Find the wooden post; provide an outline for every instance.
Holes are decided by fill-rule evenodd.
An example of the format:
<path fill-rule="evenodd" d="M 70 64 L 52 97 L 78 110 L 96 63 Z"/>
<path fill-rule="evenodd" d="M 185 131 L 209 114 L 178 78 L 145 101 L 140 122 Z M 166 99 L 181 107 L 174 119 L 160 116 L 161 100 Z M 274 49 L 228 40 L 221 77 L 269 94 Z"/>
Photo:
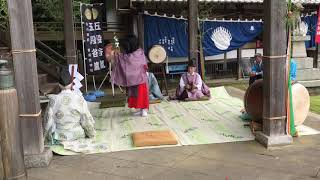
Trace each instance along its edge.
<path fill-rule="evenodd" d="M 143 14 L 141 13 L 136 14 L 138 15 L 133 15 L 132 18 L 132 31 L 134 35 L 138 38 L 139 46 L 142 48 L 144 48 L 144 29 Z"/>
<path fill-rule="evenodd" d="M 74 27 L 73 10 L 73 0 L 64 0 L 64 31 L 66 54 L 67 63 L 70 64 L 77 64 L 76 50 L 75 45 Z"/>
<path fill-rule="evenodd" d="M 4 171 L 3 166 L 2 151 L 0 146 L 0 180 L 3 180 L 4 178 Z M 1 145 L 2 138 L 0 133 L 0 143 Z"/>
<path fill-rule="evenodd" d="M 19 118 L 19 111 L 18 104 L 17 91 L 12 86 L 7 89 L 0 89 L 0 133 L 2 138 L 0 142 L 0 147 L 2 154 L 2 159 L 4 174 L 4 179 L 7 180 L 11 179 L 14 180 L 26 180 L 27 178 L 24 160 L 23 150 L 21 128 L 21 122 Z"/>
<path fill-rule="evenodd" d="M 237 51 L 237 80 L 240 80 L 242 76 L 241 65 L 241 48 L 238 48 Z"/>
<path fill-rule="evenodd" d="M 15 76 L 15 82 L 18 93 L 21 127 L 23 140 L 24 152 L 27 155 L 34 155 L 42 153 L 44 150 L 43 135 L 41 113 L 39 97 L 38 77 L 37 70 L 35 44 L 33 26 L 32 11 L 31 0 L 8 0 L 9 15 L 12 47 L 13 55 L 13 60 Z"/>
<path fill-rule="evenodd" d="M 188 24 L 189 42 L 189 61 L 193 58 L 197 59 L 196 60 L 197 68 L 199 71 L 199 67 L 198 52 L 199 47 L 198 46 L 198 0 L 188 0 L 188 4 L 189 8 L 188 13 Z"/>
<path fill-rule="evenodd" d="M 137 21 L 138 29 L 138 35 L 139 43 L 142 49 L 143 48 L 144 50 L 144 23 L 143 14 L 142 12 L 138 14 L 138 23 Z"/>
<path fill-rule="evenodd" d="M 291 144 L 292 142 L 292 137 L 286 134 L 286 89 L 287 85 L 286 78 L 286 50 L 287 46 L 286 39 L 287 35 L 286 34 L 285 18 L 287 10 L 286 7 L 286 0 L 265 0 L 264 3 L 264 43 L 263 50 L 264 54 L 263 63 L 264 68 L 263 87 L 263 131 L 256 134 L 256 139 L 261 143 L 267 147 Z"/>

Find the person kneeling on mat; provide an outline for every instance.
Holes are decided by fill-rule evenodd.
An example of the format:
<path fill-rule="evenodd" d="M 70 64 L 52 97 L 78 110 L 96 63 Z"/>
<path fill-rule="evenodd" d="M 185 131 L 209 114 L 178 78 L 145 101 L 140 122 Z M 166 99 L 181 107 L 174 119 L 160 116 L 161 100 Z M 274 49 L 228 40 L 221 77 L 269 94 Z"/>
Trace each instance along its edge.
<path fill-rule="evenodd" d="M 59 74 L 60 76 L 59 80 L 60 88 L 63 90 L 57 95 L 51 95 L 49 103 L 45 114 L 44 123 L 43 121 L 44 129 L 44 136 L 49 144 L 61 144 L 67 141 L 72 141 L 87 138 L 93 138 L 96 134 L 94 127 L 95 122 L 89 110 L 86 102 L 84 98 L 78 93 L 72 90 L 72 79 L 67 69 L 61 69 Z"/>
<path fill-rule="evenodd" d="M 188 72 L 187 72 L 181 76 L 179 86 L 177 87 L 176 94 L 176 99 L 190 101 L 204 99 L 209 99 L 210 97 L 210 91 L 208 87 L 204 83 L 201 78 L 201 77 L 196 71 L 195 59 L 192 59 L 188 64 Z"/>

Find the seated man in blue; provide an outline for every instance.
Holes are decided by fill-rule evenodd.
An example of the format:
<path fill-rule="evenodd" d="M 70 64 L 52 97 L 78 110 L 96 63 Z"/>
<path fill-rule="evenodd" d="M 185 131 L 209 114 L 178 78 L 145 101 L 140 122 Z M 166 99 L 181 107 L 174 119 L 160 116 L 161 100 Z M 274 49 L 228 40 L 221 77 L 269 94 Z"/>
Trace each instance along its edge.
<path fill-rule="evenodd" d="M 263 75 L 263 71 L 262 56 L 260 53 L 258 53 L 254 55 L 255 59 L 255 60 L 251 70 L 249 82 L 249 86 L 250 85 L 256 81 L 256 80 L 261 79 L 262 79 Z"/>
<path fill-rule="evenodd" d="M 159 87 L 157 80 L 153 73 L 149 72 L 147 72 L 148 81 L 149 95 L 149 100 L 162 100 L 164 98 Z"/>

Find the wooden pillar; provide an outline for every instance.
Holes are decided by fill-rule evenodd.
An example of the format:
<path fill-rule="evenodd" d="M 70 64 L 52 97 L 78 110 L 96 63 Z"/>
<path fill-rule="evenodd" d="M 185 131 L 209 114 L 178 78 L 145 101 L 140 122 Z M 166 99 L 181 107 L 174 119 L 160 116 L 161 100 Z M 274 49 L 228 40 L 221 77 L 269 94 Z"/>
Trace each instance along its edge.
<path fill-rule="evenodd" d="M 287 35 L 286 32 L 285 20 L 286 10 L 286 0 L 264 0 L 264 30 L 263 34 L 264 44 L 263 50 L 264 54 L 263 63 L 264 68 L 263 87 L 263 131 L 256 134 L 256 139 L 261 143 L 267 147 L 291 144 L 293 139 L 290 135 L 286 135 L 286 91 L 287 87 L 286 76 L 286 49 L 287 45 L 286 40 Z"/>
<path fill-rule="evenodd" d="M 18 94 L 21 128 L 23 139 L 24 153 L 27 155 L 33 155 L 42 153 L 44 149 L 42 122 L 40 114 L 41 110 L 40 107 L 39 94 L 38 79 L 35 46 L 32 12 L 31 0 L 8 0 L 9 16 L 11 36 L 12 51 L 17 53 L 13 53 L 13 60 L 15 76 L 15 82 Z"/>
<path fill-rule="evenodd" d="M 3 166 L 2 151 L 0 146 L 0 180 L 3 180 L 4 178 L 4 171 Z M 1 139 L 2 141 L 1 137 L 2 138 L 0 134 L 0 145 L 1 143 Z"/>
<path fill-rule="evenodd" d="M 73 8 L 73 0 L 64 0 L 64 37 L 65 41 L 66 55 L 67 63 L 70 64 L 77 64 L 76 50 L 75 43 L 74 29 Z"/>
<path fill-rule="evenodd" d="M 142 49 L 143 48 L 144 50 L 144 22 L 143 13 L 141 13 L 143 12 L 139 13 L 137 19 L 138 17 L 137 21 L 138 29 L 138 35 L 139 43 Z"/>
<path fill-rule="evenodd" d="M 132 29 L 134 36 L 135 34 L 138 39 L 139 43 L 139 44 L 141 48 L 144 48 L 144 29 L 143 14 L 141 13 L 137 13 L 139 14 L 133 15 L 132 24 Z"/>
<path fill-rule="evenodd" d="M 188 0 L 188 8 L 189 6 L 188 15 L 188 25 L 189 43 L 189 59 L 190 61 L 193 57 L 194 58 L 196 59 L 196 63 L 198 66 L 197 70 L 198 68 L 199 70 L 198 51 L 199 47 L 198 46 L 198 0 Z"/>
<path fill-rule="evenodd" d="M 241 65 L 241 48 L 238 48 L 237 51 L 237 79 L 240 80 L 242 76 Z"/>

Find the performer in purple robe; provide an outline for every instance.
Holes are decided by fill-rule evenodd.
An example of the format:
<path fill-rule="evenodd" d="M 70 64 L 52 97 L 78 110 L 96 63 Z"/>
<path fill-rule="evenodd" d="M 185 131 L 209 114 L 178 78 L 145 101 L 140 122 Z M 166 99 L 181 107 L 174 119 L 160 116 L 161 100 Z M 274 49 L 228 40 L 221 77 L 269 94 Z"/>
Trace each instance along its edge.
<path fill-rule="evenodd" d="M 111 80 L 114 84 L 125 87 L 128 87 L 128 107 L 138 109 L 140 110 L 134 115 L 140 115 L 146 117 L 149 106 L 149 97 L 147 81 L 147 61 L 143 50 L 139 47 L 137 38 L 133 35 L 128 35 L 125 40 L 120 41 L 120 46 L 121 52 L 114 53 L 114 51 L 110 52 L 106 52 L 106 56 L 109 60 L 114 58 L 114 65 L 113 70 L 111 76 Z"/>
<path fill-rule="evenodd" d="M 209 89 L 204 83 L 201 78 L 199 74 L 195 72 L 196 68 L 196 66 L 194 62 L 196 60 L 191 60 L 188 65 L 188 72 L 182 75 L 180 81 L 179 85 L 176 92 L 176 98 L 180 100 L 198 100 L 205 97 L 206 99 L 210 97 L 210 93 Z"/>

